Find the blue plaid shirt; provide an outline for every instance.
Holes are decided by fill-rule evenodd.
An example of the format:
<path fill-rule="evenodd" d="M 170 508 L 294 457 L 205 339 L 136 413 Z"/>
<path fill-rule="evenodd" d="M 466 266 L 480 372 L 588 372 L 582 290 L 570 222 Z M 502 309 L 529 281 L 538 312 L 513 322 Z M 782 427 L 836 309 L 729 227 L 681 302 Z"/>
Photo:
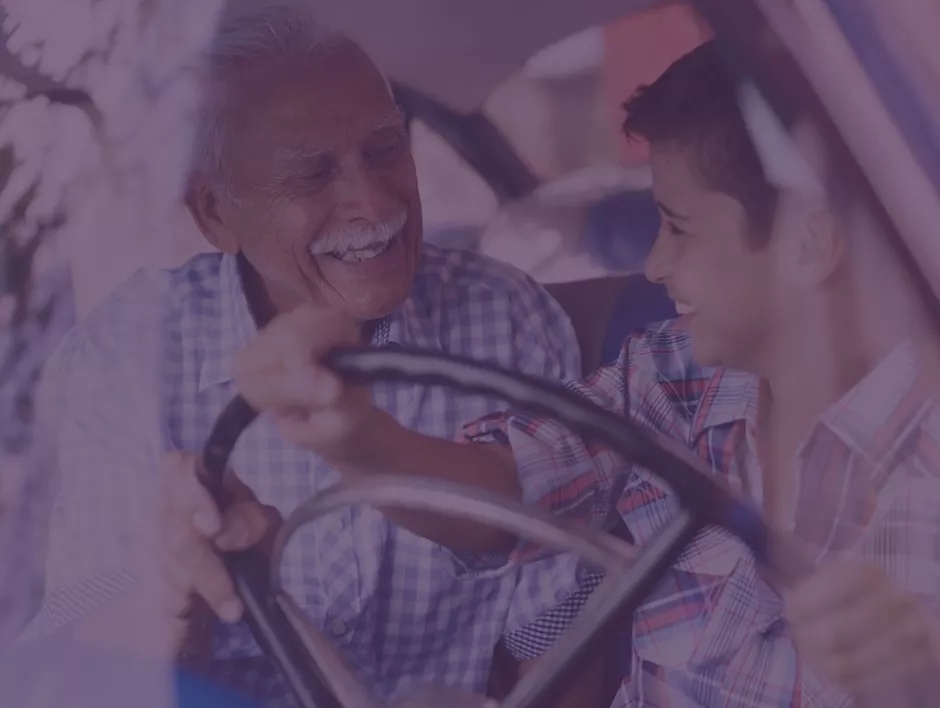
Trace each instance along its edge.
<path fill-rule="evenodd" d="M 196 257 L 177 271 L 140 271 L 67 337 L 47 370 L 43 401 L 54 417 L 59 457 L 58 494 L 51 522 L 44 603 L 27 634 L 48 634 L 118 597 L 134 584 L 133 529 L 146 510 L 157 456 L 168 448 L 199 452 L 218 413 L 236 392 L 231 375 L 234 356 L 256 333 L 234 257 L 213 254 Z M 576 560 L 562 555 L 521 567 L 511 564 L 471 567 L 449 551 L 393 525 L 372 508 L 351 508 L 320 520 L 298 534 L 285 555 L 283 582 L 311 617 L 337 644 L 355 669 L 386 699 L 410 684 L 442 684 L 482 693 L 486 686 L 494 647 L 501 638 L 529 624 L 575 589 Z M 560 307 L 532 280 L 515 270 L 475 254 L 426 246 L 411 297 L 377 329 L 374 346 L 392 343 L 441 350 L 555 380 L 579 376 L 580 360 L 574 331 Z M 230 464 L 261 500 L 286 514 L 315 493 L 335 483 L 340 477 L 311 453 L 286 443 L 263 416 L 242 435 Z M 459 395 L 443 388 L 383 383 L 374 386 L 374 401 L 406 426 L 433 436 L 455 439 L 462 423 L 500 407 L 497 401 Z M 214 666 L 276 702 L 285 690 L 243 626 L 217 626 L 214 635 Z"/>

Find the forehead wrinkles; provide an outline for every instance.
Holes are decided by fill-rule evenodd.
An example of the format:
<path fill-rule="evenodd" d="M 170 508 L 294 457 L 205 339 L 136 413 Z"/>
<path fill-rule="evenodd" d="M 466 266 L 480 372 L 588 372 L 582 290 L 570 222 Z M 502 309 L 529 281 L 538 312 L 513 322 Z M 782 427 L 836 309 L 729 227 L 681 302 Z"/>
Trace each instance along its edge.
<path fill-rule="evenodd" d="M 247 142 L 257 154 L 267 156 L 274 164 L 285 165 L 305 165 L 326 157 L 341 159 L 343 151 L 356 149 L 383 130 L 399 127 L 403 129 L 404 118 L 401 111 L 395 108 L 378 120 L 372 121 L 362 120 L 362 127 L 343 124 L 335 133 L 327 135 L 299 126 L 297 130 L 281 129 L 262 131 L 258 138 Z"/>
<path fill-rule="evenodd" d="M 226 110 L 230 127 L 227 150 L 240 161 L 241 182 L 268 182 L 328 155 L 338 159 L 342 153 L 361 146 L 375 131 L 404 123 L 404 116 L 386 90 L 380 74 L 346 61 L 320 63 L 279 61 L 256 64 L 237 76 Z M 347 85 L 354 94 L 333 101 L 325 100 L 324 91 L 331 85 Z M 323 72 L 333 67 L 337 69 L 335 76 Z"/>
<path fill-rule="evenodd" d="M 301 81 L 279 81 L 277 86 L 263 81 L 244 84 L 228 104 L 228 114 L 239 131 L 249 131 L 252 141 L 269 137 L 278 142 L 285 140 L 315 145 L 316 149 L 333 149 L 367 138 L 373 133 L 384 128 L 404 125 L 404 115 L 390 97 L 384 98 L 373 96 L 352 97 L 345 101 L 331 100 L 319 90 L 319 82 Z"/>

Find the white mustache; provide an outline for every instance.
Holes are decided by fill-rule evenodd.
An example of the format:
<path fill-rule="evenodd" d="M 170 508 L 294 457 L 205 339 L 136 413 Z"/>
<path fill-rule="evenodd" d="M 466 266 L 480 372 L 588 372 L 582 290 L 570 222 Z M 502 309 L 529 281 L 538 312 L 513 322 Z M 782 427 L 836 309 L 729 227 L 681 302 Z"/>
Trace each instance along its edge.
<path fill-rule="evenodd" d="M 354 249 L 359 249 L 388 242 L 403 228 L 407 220 L 407 212 L 404 210 L 378 224 L 366 225 L 361 226 L 351 225 L 335 230 L 323 236 L 310 246 L 310 252 L 315 255 L 322 255 L 338 251 L 342 252 Z"/>

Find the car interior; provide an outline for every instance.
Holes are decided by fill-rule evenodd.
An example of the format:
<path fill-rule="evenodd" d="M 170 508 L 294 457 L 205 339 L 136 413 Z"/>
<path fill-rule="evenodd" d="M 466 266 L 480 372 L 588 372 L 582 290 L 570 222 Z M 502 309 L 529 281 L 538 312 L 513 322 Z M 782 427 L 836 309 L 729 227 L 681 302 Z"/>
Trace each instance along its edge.
<path fill-rule="evenodd" d="M 936 304 L 940 286 L 940 259 L 933 235 L 940 217 L 940 200 L 936 187 L 940 166 L 940 123 L 934 102 L 940 91 L 924 89 L 940 72 L 903 56 L 877 32 L 878 17 L 868 0 L 813 0 L 830 8 L 836 24 L 808 37 L 799 36 L 785 6 L 760 18 L 759 4 L 747 0 L 700 1 L 689 4 L 701 8 L 727 48 L 730 66 L 746 66 L 778 115 L 789 115 L 794 100 L 810 107 L 870 185 L 872 195 L 927 299 Z M 360 1 L 324 3 L 331 25 L 347 30 L 388 71 L 397 98 L 409 121 L 422 121 L 492 190 L 499 211 L 530 200 L 550 187 L 484 109 L 487 97 L 529 58 L 546 47 L 585 29 L 676 3 L 653 0 L 520 0 L 514 3 L 447 2 L 451 15 L 433 2 L 410 2 L 408 11 L 396 11 L 391 4 Z M 600 276 L 543 282 L 569 316 L 579 342 L 585 376 L 616 358 L 628 333 L 674 316 L 676 311 L 664 288 L 645 279 L 641 265 L 659 227 L 651 195 L 642 181 L 634 185 L 620 184 L 574 198 L 579 247 L 602 272 Z M 186 708 L 241 705 L 240 699 L 188 677 L 180 688 L 179 705 Z M 491 684 L 491 695 L 504 698 L 515 681 L 515 667 L 499 650 Z M 482 230 L 460 228 L 436 234 L 439 242 L 480 250 Z M 824 67 L 851 61 L 850 79 L 835 83 Z M 399 41 L 409 21 L 425 27 L 411 46 Z M 838 41 L 853 51 L 854 60 L 819 46 L 834 46 L 831 32 L 838 32 Z M 753 33 L 753 27 L 775 30 L 775 42 Z M 466 60 L 485 51 L 489 61 L 475 63 Z M 620 238 L 626 246 L 611 245 Z M 492 46 L 483 47 L 488 34 Z M 905 191 L 899 185 L 916 185 Z"/>
<path fill-rule="evenodd" d="M 547 284 L 546 288 L 564 309 L 571 320 L 581 348 L 583 373 L 588 376 L 601 365 L 617 360 L 622 345 L 629 333 L 675 316 L 675 307 L 662 286 L 649 282 L 641 272 L 586 280 Z"/>
<path fill-rule="evenodd" d="M 564 263 L 556 268 L 560 276 L 542 282 L 550 294 L 558 301 L 571 320 L 581 348 L 583 374 L 590 374 L 600 365 L 616 359 L 627 333 L 675 316 L 675 309 L 663 286 L 646 281 L 641 267 L 659 228 L 660 218 L 648 186 L 649 177 L 645 166 L 639 167 L 622 184 L 579 191 L 570 184 L 579 181 L 596 182 L 603 179 L 603 169 L 590 165 L 560 178 L 546 179 L 528 162 L 513 135 L 504 130 L 488 108 L 488 98 L 514 79 L 528 54 L 539 57 L 583 34 L 587 28 L 629 21 L 632 15 L 643 12 L 651 3 L 638 2 L 626 8 L 602 2 L 587 4 L 578 15 L 551 17 L 542 47 L 533 43 L 501 50 L 496 59 L 482 68 L 464 67 L 460 70 L 473 78 L 472 96 L 479 97 L 475 103 L 467 93 L 448 86 L 393 78 L 393 88 L 410 126 L 417 120 L 444 141 L 465 170 L 471 171 L 488 187 L 503 212 L 548 190 L 565 197 L 565 205 L 573 204 L 578 232 L 571 249 L 597 265 L 601 275 L 583 278 L 564 276 Z M 442 229 L 432 224 L 427 238 L 438 243 L 487 252 L 480 230 L 471 227 Z M 539 226 L 553 235 L 566 229 L 556 212 L 550 212 Z M 553 257 L 564 262 L 565 256 L 556 252 Z M 541 279 L 537 268 L 532 276 Z"/>

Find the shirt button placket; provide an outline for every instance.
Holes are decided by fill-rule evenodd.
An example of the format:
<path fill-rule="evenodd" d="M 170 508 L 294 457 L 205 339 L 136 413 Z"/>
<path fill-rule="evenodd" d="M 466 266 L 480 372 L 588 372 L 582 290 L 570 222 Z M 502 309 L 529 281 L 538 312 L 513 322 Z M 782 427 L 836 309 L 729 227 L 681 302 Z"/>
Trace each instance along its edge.
<path fill-rule="evenodd" d="M 317 543 L 321 553 L 330 559 L 320 565 L 327 568 L 331 563 L 335 563 L 338 555 L 345 558 L 353 558 L 355 554 L 349 534 L 351 509 L 345 508 L 321 518 L 317 529 L 319 536 Z M 346 589 L 339 589 L 331 577 L 321 575 L 319 579 L 326 615 L 326 624 L 325 629 L 335 640 L 343 640 L 350 632 L 350 625 L 342 616 L 342 610 L 336 613 L 337 607 L 343 607 L 341 598 Z"/>

